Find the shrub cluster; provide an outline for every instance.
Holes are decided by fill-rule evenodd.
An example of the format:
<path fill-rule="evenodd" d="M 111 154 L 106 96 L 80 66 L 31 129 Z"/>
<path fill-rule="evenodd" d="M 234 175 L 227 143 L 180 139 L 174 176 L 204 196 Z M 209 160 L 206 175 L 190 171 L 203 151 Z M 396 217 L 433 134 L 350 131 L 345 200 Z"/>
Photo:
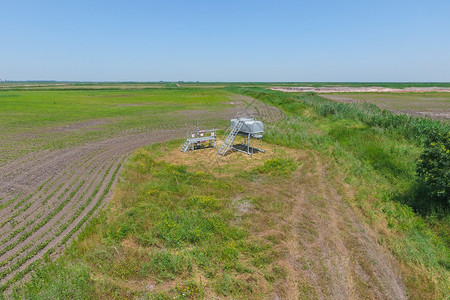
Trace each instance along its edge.
<path fill-rule="evenodd" d="M 426 185 L 429 199 L 433 203 L 448 209 L 450 208 L 450 132 L 443 134 L 434 130 L 428 136 L 424 144 L 425 148 L 418 161 L 417 166 L 417 172 L 419 179 Z"/>

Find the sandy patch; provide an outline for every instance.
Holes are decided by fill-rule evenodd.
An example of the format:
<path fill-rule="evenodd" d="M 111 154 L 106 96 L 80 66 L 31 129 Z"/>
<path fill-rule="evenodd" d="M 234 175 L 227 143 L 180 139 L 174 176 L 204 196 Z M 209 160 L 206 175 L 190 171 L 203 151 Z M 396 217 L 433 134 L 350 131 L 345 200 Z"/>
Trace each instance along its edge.
<path fill-rule="evenodd" d="M 410 87 L 402 89 L 393 88 L 377 87 L 272 87 L 271 90 L 286 92 L 304 92 L 327 93 L 409 93 L 413 92 L 417 93 L 428 92 L 450 92 L 450 88 L 434 87 Z"/>

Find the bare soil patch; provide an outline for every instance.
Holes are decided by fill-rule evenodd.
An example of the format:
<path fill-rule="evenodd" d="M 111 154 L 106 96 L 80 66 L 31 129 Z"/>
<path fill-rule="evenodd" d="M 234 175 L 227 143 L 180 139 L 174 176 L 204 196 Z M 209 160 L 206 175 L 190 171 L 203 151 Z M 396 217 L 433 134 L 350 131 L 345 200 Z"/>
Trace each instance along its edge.
<path fill-rule="evenodd" d="M 380 108 L 389 110 L 394 113 L 401 114 L 406 114 L 421 117 L 428 117 L 436 119 L 446 120 L 450 119 L 450 98 L 441 97 L 428 94 L 427 97 L 421 96 L 418 94 L 400 94 L 396 95 L 382 94 L 375 94 L 323 94 L 321 96 L 327 99 L 340 102 L 349 103 L 363 103 L 365 102 L 374 104 L 380 107 Z"/>
<path fill-rule="evenodd" d="M 434 87 L 410 87 L 401 89 L 380 87 L 273 87 L 269 89 L 286 92 L 305 92 L 328 93 L 408 93 L 415 92 L 413 93 L 432 92 L 450 92 L 450 88 Z"/>

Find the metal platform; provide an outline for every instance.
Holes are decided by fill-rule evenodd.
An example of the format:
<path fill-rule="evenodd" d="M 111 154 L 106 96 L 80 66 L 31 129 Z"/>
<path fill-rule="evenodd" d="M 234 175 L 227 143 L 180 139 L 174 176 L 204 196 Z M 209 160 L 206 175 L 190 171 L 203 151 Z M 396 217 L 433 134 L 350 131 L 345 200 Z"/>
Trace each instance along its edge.
<path fill-rule="evenodd" d="M 208 148 L 210 147 L 215 148 L 216 144 L 216 133 L 217 129 L 201 130 L 197 127 L 197 129 L 195 133 L 188 134 L 188 136 L 186 140 L 181 149 L 182 152 L 185 152 L 202 148 Z M 208 146 L 205 146 L 205 143 L 208 143 Z M 205 134 L 209 134 L 208 136 L 204 136 Z"/>
<path fill-rule="evenodd" d="M 199 137 L 186 139 L 188 140 L 192 143 L 201 143 L 209 141 L 214 141 L 217 139 L 214 137 L 209 136 L 205 137 Z"/>

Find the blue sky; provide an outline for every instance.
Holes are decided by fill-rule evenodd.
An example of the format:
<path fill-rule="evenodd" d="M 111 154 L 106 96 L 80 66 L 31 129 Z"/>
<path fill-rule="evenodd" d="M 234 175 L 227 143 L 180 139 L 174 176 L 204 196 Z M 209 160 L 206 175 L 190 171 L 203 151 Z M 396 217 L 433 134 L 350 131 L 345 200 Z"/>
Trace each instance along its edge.
<path fill-rule="evenodd" d="M 0 1 L 0 78 L 11 80 L 133 81 L 322 81 L 450 81 L 450 1 L 379 0 L 375 1 L 271 1 L 267 0 L 253 1 L 113 1 L 63 1 L 16 1 Z"/>

